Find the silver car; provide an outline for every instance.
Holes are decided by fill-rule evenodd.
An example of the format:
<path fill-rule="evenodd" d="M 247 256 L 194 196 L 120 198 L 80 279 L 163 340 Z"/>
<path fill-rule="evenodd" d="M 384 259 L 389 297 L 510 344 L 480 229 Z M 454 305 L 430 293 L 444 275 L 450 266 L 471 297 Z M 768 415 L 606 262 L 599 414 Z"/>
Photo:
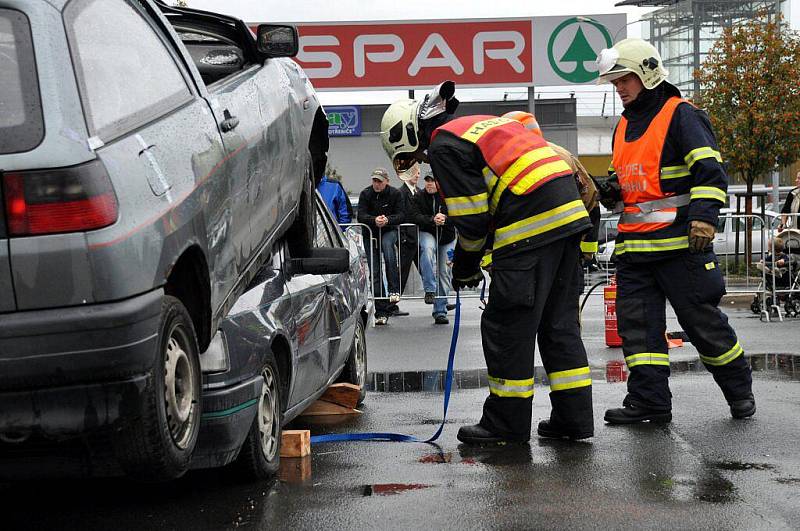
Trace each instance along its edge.
<path fill-rule="evenodd" d="M 291 26 L 260 26 L 256 36 L 241 20 L 193 10 L 173 8 L 152 0 L 0 0 L 0 363 L 0 456 L 23 444 L 43 445 L 81 438 L 94 448 L 111 449 L 123 472 L 149 480 L 177 477 L 189 468 L 197 440 L 202 412 L 201 361 L 219 326 L 272 254 L 274 245 L 284 235 L 293 257 L 311 253 L 315 225 L 314 186 L 324 168 L 327 148 L 327 120 L 306 75 L 289 57 L 297 52 L 297 31 Z"/>

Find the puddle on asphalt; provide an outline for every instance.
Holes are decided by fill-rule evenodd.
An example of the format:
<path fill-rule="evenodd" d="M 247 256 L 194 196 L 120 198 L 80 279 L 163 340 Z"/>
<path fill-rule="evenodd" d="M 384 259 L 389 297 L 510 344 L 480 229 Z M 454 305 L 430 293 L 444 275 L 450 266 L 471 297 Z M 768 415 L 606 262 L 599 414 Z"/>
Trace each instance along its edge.
<path fill-rule="evenodd" d="M 425 464 L 441 464 L 450 463 L 452 460 L 452 452 L 438 452 L 436 453 L 426 454 L 419 458 L 418 462 Z"/>
<path fill-rule="evenodd" d="M 446 371 L 442 370 L 417 371 L 369 373 L 366 381 L 367 391 L 378 392 L 439 392 L 443 390 Z M 800 381 L 800 354 L 754 354 L 746 356 L 756 376 L 760 378 Z M 487 369 L 454 370 L 452 388 L 457 389 L 474 389 L 488 387 Z M 619 360 L 612 360 L 604 367 L 592 367 L 591 376 L 594 381 L 621 382 L 627 379 Z M 706 368 L 698 359 L 687 361 L 673 361 L 669 365 L 673 375 L 706 372 Z M 536 366 L 534 376 L 535 385 L 548 385 L 547 373 L 542 366 Z"/>
<path fill-rule="evenodd" d="M 773 465 L 765 463 L 749 463 L 734 461 L 724 461 L 720 462 L 714 463 L 714 467 L 721 470 L 732 471 L 759 470 L 772 470 L 775 468 Z"/>
<path fill-rule="evenodd" d="M 388 483 L 386 484 L 372 484 L 364 486 L 362 492 L 363 496 L 382 496 L 399 494 L 407 491 L 427 489 L 432 485 L 407 483 Z"/>

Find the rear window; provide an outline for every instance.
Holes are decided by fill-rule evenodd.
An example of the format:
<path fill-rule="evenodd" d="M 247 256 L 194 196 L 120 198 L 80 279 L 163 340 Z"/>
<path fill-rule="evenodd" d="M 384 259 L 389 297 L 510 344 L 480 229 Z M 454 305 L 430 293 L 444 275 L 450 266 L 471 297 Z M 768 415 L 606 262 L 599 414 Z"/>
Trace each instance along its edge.
<path fill-rule="evenodd" d="M 37 146 L 42 140 L 44 129 L 37 74 L 29 23 L 27 17 L 19 11 L 0 8 L 0 154 L 4 154 L 28 151 Z"/>

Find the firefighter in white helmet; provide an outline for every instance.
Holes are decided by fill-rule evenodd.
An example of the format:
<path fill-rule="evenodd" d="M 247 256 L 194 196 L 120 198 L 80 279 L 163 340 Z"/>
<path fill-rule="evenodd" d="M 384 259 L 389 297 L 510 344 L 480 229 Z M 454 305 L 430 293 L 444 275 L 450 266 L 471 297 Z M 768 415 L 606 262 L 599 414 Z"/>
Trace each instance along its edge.
<path fill-rule="evenodd" d="M 679 90 L 667 81 L 667 72 L 655 47 L 640 39 L 628 38 L 601 52 L 598 58 L 599 82 L 611 82 L 622 100 L 624 110 L 613 136 L 613 155 L 608 179 L 598 183 L 602 203 L 621 212 L 615 249 L 617 265 L 617 319 L 626 363 L 630 370 L 628 392 L 621 408 L 609 409 L 604 417 L 608 423 L 671 422 L 671 394 L 667 383 L 670 371 L 664 308 L 668 299 L 681 325 L 721 389 L 735 419 L 754 415 L 755 405 L 751 385 L 751 372 L 735 333 L 718 307 L 725 285 L 712 246 L 719 210 L 726 202 L 728 180 L 707 114 L 682 98 Z"/>
<path fill-rule="evenodd" d="M 482 315 L 481 330 L 490 388 L 479 424 L 459 428 L 458 439 L 467 444 L 487 444 L 529 441 L 534 387 L 534 343 L 537 337 L 550 385 L 552 410 L 549 419 L 539 422 L 538 433 L 544 437 L 581 439 L 593 436 L 593 424 L 590 371 L 579 331 L 578 298 L 583 288 L 579 244 L 581 235 L 592 227 L 569 165 L 550 148 L 544 139 L 512 119 L 493 116 L 452 117 L 456 106 L 453 82 L 444 83 L 422 101 L 401 100 L 388 107 L 380 125 L 383 146 L 398 172 L 419 160 L 429 162 L 458 234 L 453 267 L 454 288 L 475 287 L 484 279 L 479 265 L 485 249 L 494 249 L 489 303 Z"/>

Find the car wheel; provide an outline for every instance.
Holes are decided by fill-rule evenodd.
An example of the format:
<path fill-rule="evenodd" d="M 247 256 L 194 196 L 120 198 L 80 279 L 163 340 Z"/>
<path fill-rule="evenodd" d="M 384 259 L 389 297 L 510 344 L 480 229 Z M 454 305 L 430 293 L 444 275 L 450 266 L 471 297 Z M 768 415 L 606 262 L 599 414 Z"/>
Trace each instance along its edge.
<path fill-rule="evenodd" d="M 158 350 L 152 375 L 142 396 L 138 418 L 120 431 L 115 446 L 117 456 L 125 472 L 133 478 L 148 481 L 162 481 L 180 477 L 188 470 L 199 432 L 201 412 L 201 382 L 198 343 L 190 315 L 179 299 L 166 295 L 163 299 L 158 340 Z"/>
<path fill-rule="evenodd" d="M 261 392 L 258 398 L 256 415 L 251 426 L 236 463 L 243 477 L 247 479 L 268 479 L 273 477 L 278 471 L 280 463 L 280 452 L 282 432 L 282 405 L 281 382 L 274 356 L 270 353 L 265 361 L 261 374 L 262 381 Z"/>
<path fill-rule="evenodd" d="M 315 189 L 313 185 L 313 178 L 311 174 L 311 170 L 309 167 L 309 172 L 304 178 L 304 183 L 298 207 L 297 216 L 287 233 L 287 240 L 289 244 L 290 254 L 294 257 L 302 257 L 308 255 L 313 245 L 316 226 Z"/>
<path fill-rule="evenodd" d="M 348 358 L 342 373 L 340 380 L 360 386 L 361 390 L 358 402 L 359 405 L 365 400 L 366 394 L 367 364 L 367 351 L 365 329 L 362 319 L 358 318 L 356 324 L 356 328 L 353 341 Z"/>

